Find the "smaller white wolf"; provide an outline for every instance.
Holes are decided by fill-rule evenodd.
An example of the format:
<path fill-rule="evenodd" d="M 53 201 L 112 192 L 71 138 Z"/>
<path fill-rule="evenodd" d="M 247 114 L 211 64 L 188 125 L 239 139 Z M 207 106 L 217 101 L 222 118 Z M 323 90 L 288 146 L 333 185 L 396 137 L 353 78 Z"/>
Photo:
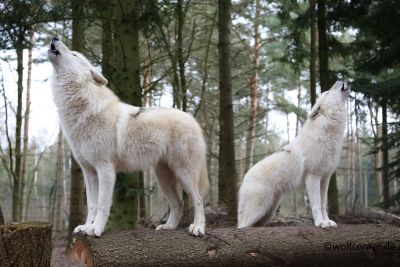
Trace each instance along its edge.
<path fill-rule="evenodd" d="M 107 86 L 107 81 L 89 62 L 84 56 L 77 52 L 71 51 L 57 38 L 53 38 L 47 55 L 53 66 L 52 90 L 62 129 L 76 159 L 83 171 L 86 189 L 88 209 L 86 223 L 75 228 L 74 232 L 82 232 L 88 235 L 100 236 L 103 232 L 109 216 L 116 176 L 116 172 L 143 170 L 150 166 L 155 168 L 159 186 L 165 195 L 170 205 L 168 221 L 155 229 L 174 229 L 178 226 L 183 210 L 183 204 L 180 197 L 178 185 L 180 184 L 192 200 L 194 209 L 194 222 L 189 227 L 189 232 L 195 236 L 205 234 L 205 220 L 202 193 L 206 192 L 208 185 L 206 162 L 206 147 L 200 126 L 190 114 L 174 109 L 148 109 L 136 107 L 122 103 Z"/>
<path fill-rule="evenodd" d="M 309 199 L 315 226 L 324 228 L 329 227 L 336 227 L 336 223 L 329 219 L 327 212 L 327 194 L 330 178 L 339 163 L 347 117 L 346 101 L 350 91 L 343 82 L 337 81 L 330 90 L 323 93 L 313 107 L 310 115 L 302 130 L 294 140 L 280 151 L 264 159 L 253 166 L 245 175 L 239 193 L 238 216 L 238 227 L 263 226 L 274 215 L 281 196 L 285 192 L 293 191 L 305 186 Z"/>

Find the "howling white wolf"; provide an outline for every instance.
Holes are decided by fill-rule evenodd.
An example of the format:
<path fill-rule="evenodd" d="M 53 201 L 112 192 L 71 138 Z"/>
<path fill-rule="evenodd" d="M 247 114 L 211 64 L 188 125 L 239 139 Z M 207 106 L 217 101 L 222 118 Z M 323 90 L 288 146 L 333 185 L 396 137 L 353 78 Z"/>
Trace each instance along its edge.
<path fill-rule="evenodd" d="M 309 199 L 315 226 L 324 228 L 329 227 L 336 227 L 336 223 L 329 219 L 327 212 L 327 194 L 330 178 L 339 163 L 341 150 L 343 142 L 347 118 L 346 101 L 350 91 L 344 83 L 337 81 L 330 90 L 323 93 L 313 107 L 308 119 L 298 136 L 289 144 L 279 151 L 257 163 L 246 173 L 239 193 L 238 216 L 238 227 L 262 226 L 272 217 L 276 210 L 280 198 L 282 194 L 305 186 Z"/>
<path fill-rule="evenodd" d="M 100 236 L 103 232 L 109 216 L 116 176 L 116 172 L 125 171 L 142 170 L 150 166 L 154 166 L 158 179 L 158 183 L 170 204 L 170 213 L 166 223 L 158 226 L 156 230 L 165 229 L 175 229 L 178 225 L 182 215 L 183 206 L 178 187 L 178 183 L 192 199 L 194 210 L 194 221 L 188 229 L 191 234 L 197 236 L 205 233 L 205 220 L 203 202 L 201 194 L 206 192 L 208 185 L 206 165 L 206 147 L 200 126 L 191 115 L 175 109 L 148 109 L 136 107 L 122 103 L 107 86 L 107 81 L 89 62 L 84 56 L 77 52 L 71 51 L 57 38 L 53 38 L 47 55 L 53 66 L 52 89 L 54 99 L 63 131 L 75 157 L 83 171 L 87 194 L 88 212 L 86 223 L 75 228 L 74 232 L 81 232 L 88 235 Z"/>

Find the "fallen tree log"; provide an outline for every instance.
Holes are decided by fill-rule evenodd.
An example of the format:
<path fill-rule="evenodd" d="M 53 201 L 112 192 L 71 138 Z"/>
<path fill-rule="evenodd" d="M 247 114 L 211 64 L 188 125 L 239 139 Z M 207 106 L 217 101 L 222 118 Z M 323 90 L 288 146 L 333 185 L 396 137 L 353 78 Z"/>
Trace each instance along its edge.
<path fill-rule="evenodd" d="M 29 222 L 25 223 L 8 225 L 0 225 L 0 266 L 44 266 L 50 266 L 52 247 L 51 239 L 52 227 L 49 223 Z"/>
<path fill-rule="evenodd" d="M 278 227 L 267 227 L 243 229 L 225 228 L 208 230 L 204 237 L 193 237 L 183 230 L 167 231 L 144 230 L 126 231 L 106 233 L 100 238 L 94 238 L 77 235 L 73 238 L 73 242 L 66 253 L 69 258 L 75 261 L 84 262 L 89 266 L 254 266 L 281 266 L 292 265 L 301 266 L 308 265 L 338 266 L 373 265 L 400 266 L 400 229 L 390 225 L 340 225 L 335 229 L 320 229 L 312 226 Z"/>

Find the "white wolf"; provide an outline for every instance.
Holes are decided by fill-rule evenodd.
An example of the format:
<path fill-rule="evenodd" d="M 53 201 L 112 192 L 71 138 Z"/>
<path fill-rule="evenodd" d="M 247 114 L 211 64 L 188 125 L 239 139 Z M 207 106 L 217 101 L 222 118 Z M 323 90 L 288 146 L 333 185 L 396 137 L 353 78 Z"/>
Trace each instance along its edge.
<path fill-rule="evenodd" d="M 246 173 L 239 193 L 238 216 L 238 228 L 264 225 L 275 213 L 281 195 L 286 192 L 295 190 L 301 187 L 305 187 L 309 197 L 314 223 L 317 227 L 336 227 L 336 223 L 329 219 L 327 212 L 327 194 L 330 178 L 339 163 L 341 149 L 343 142 L 347 118 L 346 101 L 350 91 L 344 83 L 337 81 L 330 90 L 323 93 L 313 107 L 310 115 L 302 130 L 294 140 L 280 151 L 264 159 L 256 164 Z"/>
<path fill-rule="evenodd" d="M 75 157 L 83 171 L 87 195 L 88 211 L 86 223 L 75 228 L 74 232 L 82 232 L 88 235 L 100 236 L 104 230 L 109 215 L 117 172 L 124 171 L 142 170 L 148 166 L 154 166 L 159 184 L 170 205 L 170 213 L 166 223 L 158 226 L 157 229 L 176 229 L 181 218 L 183 206 L 178 189 L 178 183 L 192 199 L 194 210 L 194 221 L 187 230 L 195 236 L 205 234 L 205 220 L 203 202 L 201 194 L 207 190 L 208 184 L 206 165 L 206 147 L 200 126 L 191 115 L 175 109 L 148 109 L 136 107 L 123 103 L 106 87 L 107 81 L 89 62 L 83 55 L 69 50 L 58 38 L 53 38 L 48 54 L 53 67 L 52 91 L 63 131 Z"/>

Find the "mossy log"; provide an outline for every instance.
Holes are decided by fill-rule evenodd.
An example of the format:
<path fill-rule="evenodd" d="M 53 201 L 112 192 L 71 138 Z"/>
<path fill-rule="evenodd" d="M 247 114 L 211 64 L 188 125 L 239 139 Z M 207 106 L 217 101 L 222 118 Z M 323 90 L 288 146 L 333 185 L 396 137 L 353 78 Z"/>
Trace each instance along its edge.
<path fill-rule="evenodd" d="M 41 267 L 50 266 L 52 247 L 51 238 L 52 228 L 51 224 L 38 222 L 28 222 L 30 223 L 25 223 L 9 225 L 0 225 L 0 266 L 30 266 L 34 267 L 39 266 Z"/>
<path fill-rule="evenodd" d="M 265 227 L 244 229 L 224 228 L 208 230 L 204 237 L 194 237 L 182 230 L 167 231 L 141 230 L 114 232 L 106 233 L 100 238 L 87 237 L 80 235 L 75 236 L 71 245 L 67 251 L 67 256 L 74 261 L 83 262 L 90 266 L 288 266 L 350 266 L 365 265 L 400 266 L 400 229 L 390 225 L 340 225 L 335 229 L 322 229 L 311 226 L 277 227 Z"/>

